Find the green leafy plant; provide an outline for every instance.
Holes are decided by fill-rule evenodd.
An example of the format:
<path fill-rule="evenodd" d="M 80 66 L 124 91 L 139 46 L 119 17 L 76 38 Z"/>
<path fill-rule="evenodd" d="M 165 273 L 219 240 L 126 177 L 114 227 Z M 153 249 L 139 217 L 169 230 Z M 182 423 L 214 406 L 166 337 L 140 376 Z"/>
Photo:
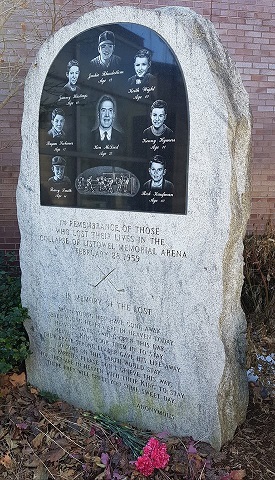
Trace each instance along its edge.
<path fill-rule="evenodd" d="M 29 353 L 29 344 L 28 337 L 23 324 L 27 316 L 27 310 L 22 307 L 20 297 L 21 284 L 20 275 L 20 270 L 16 262 L 16 258 L 13 252 L 8 253 L 0 252 L 0 373 L 6 373 L 13 369 L 19 369 Z"/>
<path fill-rule="evenodd" d="M 149 432 L 139 431 L 138 435 L 136 430 L 132 427 L 128 425 L 119 423 L 112 419 L 106 415 L 103 414 L 93 415 L 93 419 L 105 429 L 110 431 L 122 439 L 125 445 L 129 447 L 134 456 L 138 456 L 141 452 L 145 445 L 150 435 Z"/>
<path fill-rule="evenodd" d="M 51 393 L 52 392 L 41 390 L 43 391 L 39 391 L 39 396 L 49 403 L 51 404 L 57 402 L 59 398 L 58 395 Z"/>

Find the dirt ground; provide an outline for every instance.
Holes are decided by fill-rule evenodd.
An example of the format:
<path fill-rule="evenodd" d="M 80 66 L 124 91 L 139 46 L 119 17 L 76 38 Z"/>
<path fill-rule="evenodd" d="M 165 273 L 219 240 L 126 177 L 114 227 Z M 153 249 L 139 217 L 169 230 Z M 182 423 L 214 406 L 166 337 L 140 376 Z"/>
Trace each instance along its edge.
<path fill-rule="evenodd" d="M 92 414 L 75 408 L 62 401 L 50 403 L 50 399 L 43 398 L 35 388 L 27 387 L 24 373 L 0 376 L 1 385 L 0 406 L 0 480 L 49 480 L 53 479 L 82 480 L 142 480 L 146 478 L 138 472 L 134 463 L 136 459 L 118 434 L 102 427 L 102 422 L 94 418 Z M 165 470 L 156 470 L 152 476 L 147 478 L 184 480 L 275 480 L 275 407 L 271 400 L 260 400 L 251 387 L 251 398 L 245 423 L 237 429 L 234 439 L 217 452 L 210 445 L 185 437 L 170 437 L 162 433 L 159 440 L 166 444 L 170 460 Z M 145 438 L 139 430 L 128 429 L 131 438 L 142 438 L 145 445 L 148 437 L 157 435 L 149 432 Z"/>

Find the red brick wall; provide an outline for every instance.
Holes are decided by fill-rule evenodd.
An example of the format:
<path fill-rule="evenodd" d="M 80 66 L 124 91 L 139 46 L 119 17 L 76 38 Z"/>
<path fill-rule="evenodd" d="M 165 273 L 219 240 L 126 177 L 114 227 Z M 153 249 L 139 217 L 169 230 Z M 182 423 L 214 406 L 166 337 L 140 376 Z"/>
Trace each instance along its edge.
<path fill-rule="evenodd" d="M 249 94 L 254 123 L 253 132 L 252 189 L 252 207 L 248 230 L 261 232 L 268 218 L 275 220 L 275 163 L 273 158 L 275 151 L 275 120 L 274 115 L 275 97 L 275 2 L 264 0 L 195 0 L 191 1 L 177 0 L 131 0 L 131 2 L 106 0 L 77 0 L 73 2 L 65 0 L 56 0 L 57 10 L 55 21 L 52 21 L 49 9 L 43 0 L 33 0 L 29 2 L 22 0 L 22 4 L 6 22 L 3 29 L 6 45 L 0 59 L 1 86 L 0 101 L 6 100 L 9 85 L 12 90 L 18 86 L 18 82 L 23 81 L 28 68 L 40 45 L 52 31 L 52 23 L 57 24 L 57 29 L 63 24 L 71 23 L 81 15 L 94 7 L 118 5 L 129 5 L 150 8 L 172 5 L 189 7 L 212 21 L 231 57 L 239 69 L 245 86 Z M 15 194 L 20 162 L 20 127 L 23 105 L 23 88 L 21 86 L 1 110 L 0 131 L 0 250 L 19 249 L 19 233 L 16 218 L 16 209 Z M 1 19 L 6 16 L 2 13 L 10 8 L 14 0 L 6 0 L 2 7 Z M 11 71 L 19 62 L 22 66 L 20 72 Z"/>

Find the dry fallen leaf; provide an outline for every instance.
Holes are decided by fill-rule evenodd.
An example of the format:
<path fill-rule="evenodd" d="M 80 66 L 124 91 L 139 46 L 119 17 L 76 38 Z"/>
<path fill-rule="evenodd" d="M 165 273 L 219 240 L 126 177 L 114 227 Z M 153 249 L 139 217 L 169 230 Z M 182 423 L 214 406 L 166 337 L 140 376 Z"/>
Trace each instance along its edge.
<path fill-rule="evenodd" d="M 1 386 L 5 385 L 9 383 L 9 375 L 7 374 L 0 374 L 0 386 Z"/>
<path fill-rule="evenodd" d="M 23 465 L 27 468 L 33 468 L 38 467 L 41 463 L 40 459 L 38 458 L 33 458 L 35 459 L 31 459 L 31 461 L 23 463 L 25 464 Z"/>
<path fill-rule="evenodd" d="M 4 466 L 7 469 L 11 469 L 12 467 L 12 463 L 13 465 L 12 459 L 7 452 L 0 460 L 0 464 Z"/>
<path fill-rule="evenodd" d="M 98 456 L 93 456 L 91 459 L 92 462 L 97 463 L 95 464 L 101 463 L 101 458 Z"/>
<path fill-rule="evenodd" d="M 14 449 L 18 447 L 18 443 L 12 439 L 11 435 L 9 434 L 8 433 L 5 437 L 5 440 L 9 448 L 10 449 Z"/>
<path fill-rule="evenodd" d="M 1 387 L 0 394 L 0 398 L 3 397 L 5 397 L 8 393 L 10 391 L 10 387 L 6 386 L 5 387 Z"/>
<path fill-rule="evenodd" d="M 19 430 L 26 430 L 28 428 L 28 424 L 25 422 L 20 422 L 22 423 L 17 423 L 16 426 Z"/>
<path fill-rule="evenodd" d="M 5 374 L 0 374 L 0 397 L 4 397 L 8 394 L 11 389 L 11 385 L 9 381 L 9 375 Z"/>
<path fill-rule="evenodd" d="M 38 389 L 34 388 L 36 387 L 31 387 L 30 389 L 30 393 L 36 395 L 40 394 L 39 393 Z"/>
<path fill-rule="evenodd" d="M 0 427 L 0 440 L 8 433 L 8 429 L 6 428 Z"/>
<path fill-rule="evenodd" d="M 246 475 L 246 471 L 244 470 L 235 470 L 230 472 L 230 477 L 229 475 L 230 480 L 242 480 L 244 479 Z"/>
<path fill-rule="evenodd" d="M 246 476 L 246 471 L 242 469 L 243 470 L 233 470 L 228 474 L 227 475 L 222 477 L 221 480 L 243 480 Z"/>
<path fill-rule="evenodd" d="M 73 477 L 73 479 L 76 475 L 76 474 L 75 470 L 71 469 L 67 469 L 69 470 L 64 470 L 64 472 L 62 472 L 62 474 L 65 478 L 70 479 Z"/>
<path fill-rule="evenodd" d="M 33 442 L 31 442 L 34 448 L 36 448 L 40 447 L 45 436 L 43 432 L 41 432 L 31 441 Z"/>
<path fill-rule="evenodd" d="M 40 463 L 40 464 L 37 468 L 34 474 L 33 479 L 34 480 L 48 480 L 49 478 L 49 473 L 42 463 Z"/>
<path fill-rule="evenodd" d="M 96 476 L 95 479 L 96 480 L 105 480 L 105 471 L 103 471 L 103 472 Z"/>
<path fill-rule="evenodd" d="M 66 453 L 65 451 L 60 448 L 57 448 L 53 450 L 47 455 L 47 459 L 51 462 L 53 463 L 57 463 Z"/>
<path fill-rule="evenodd" d="M 77 425 L 81 426 L 83 423 L 83 419 L 82 421 L 81 417 L 78 417 L 76 421 Z"/>
<path fill-rule="evenodd" d="M 25 372 L 20 373 L 22 374 L 17 374 L 15 373 L 10 376 L 9 381 L 11 382 L 13 386 L 19 386 L 19 387 L 25 384 L 26 382 L 26 376 Z"/>
<path fill-rule="evenodd" d="M 182 474 L 186 474 L 187 466 L 186 464 L 182 463 L 177 463 L 173 465 L 172 464 L 171 470 L 174 472 Z"/>

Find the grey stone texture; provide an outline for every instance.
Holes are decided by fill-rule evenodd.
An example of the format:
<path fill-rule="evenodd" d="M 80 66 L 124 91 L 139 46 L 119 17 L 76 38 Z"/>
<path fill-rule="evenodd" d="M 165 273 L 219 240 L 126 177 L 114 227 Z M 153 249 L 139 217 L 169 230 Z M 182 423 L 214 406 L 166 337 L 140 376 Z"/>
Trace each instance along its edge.
<path fill-rule="evenodd" d="M 232 437 L 236 428 L 245 418 L 248 397 L 245 366 L 245 344 L 246 324 L 240 301 L 243 278 L 243 239 L 249 214 L 249 169 L 251 120 L 248 99 L 239 75 L 217 35 L 212 24 L 188 8 L 170 7 L 147 11 L 130 7 L 114 7 L 95 10 L 85 15 L 72 25 L 62 28 L 42 46 L 26 80 L 24 113 L 22 125 L 23 149 L 17 194 L 18 216 L 21 234 L 22 304 L 28 308 L 30 319 L 26 324 L 31 341 L 32 354 L 27 363 L 28 381 L 39 388 L 53 393 L 79 407 L 107 414 L 120 421 L 125 421 L 156 432 L 166 430 L 175 435 L 192 435 L 195 439 L 210 442 L 216 449 Z M 73 36 L 95 26 L 123 21 L 141 24 L 153 29 L 168 42 L 176 55 L 184 73 L 189 100 L 190 128 L 188 203 L 187 215 L 156 214 L 40 206 L 38 136 L 39 103 L 44 81 L 53 58 Z"/>

